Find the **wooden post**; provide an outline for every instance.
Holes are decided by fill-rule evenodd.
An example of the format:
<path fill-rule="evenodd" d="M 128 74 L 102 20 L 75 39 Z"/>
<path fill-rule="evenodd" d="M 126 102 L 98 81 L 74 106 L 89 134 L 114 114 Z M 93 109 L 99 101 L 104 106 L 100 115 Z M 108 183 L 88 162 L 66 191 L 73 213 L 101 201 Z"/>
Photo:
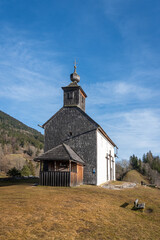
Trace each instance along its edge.
<path fill-rule="evenodd" d="M 41 160 L 40 162 L 40 172 L 39 173 L 40 185 L 42 185 L 42 166 L 43 162 Z"/>
<path fill-rule="evenodd" d="M 69 165 L 70 177 L 70 187 L 71 185 L 71 161 L 69 159 Z"/>
<path fill-rule="evenodd" d="M 54 171 L 56 171 L 56 161 L 54 161 Z"/>

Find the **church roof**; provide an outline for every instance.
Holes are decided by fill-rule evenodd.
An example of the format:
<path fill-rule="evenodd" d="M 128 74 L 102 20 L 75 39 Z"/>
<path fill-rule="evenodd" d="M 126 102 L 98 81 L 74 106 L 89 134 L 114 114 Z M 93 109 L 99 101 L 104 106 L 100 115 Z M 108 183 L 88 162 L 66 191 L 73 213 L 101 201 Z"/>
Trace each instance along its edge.
<path fill-rule="evenodd" d="M 76 108 L 80 113 L 81 111 L 81 115 L 82 113 L 84 117 L 85 116 L 95 127 L 95 129 L 98 129 L 105 137 L 114 147 L 118 148 L 116 145 L 107 134 L 100 125 L 93 120 L 89 115 L 78 107 L 74 106 L 69 106 L 67 107 L 63 107 L 56 113 L 47 121 L 42 125 L 42 128 L 44 128 L 47 123 L 54 118 L 57 114 L 58 113 L 62 111 L 64 110 L 62 109 L 69 108 Z"/>
<path fill-rule="evenodd" d="M 49 150 L 41 155 L 33 159 L 36 161 L 45 160 L 54 160 L 58 161 L 71 160 L 75 162 L 76 162 L 80 163 L 84 165 L 84 162 L 71 147 L 66 144 L 62 143 L 64 144 L 61 144 L 55 147 L 50 150 Z"/>

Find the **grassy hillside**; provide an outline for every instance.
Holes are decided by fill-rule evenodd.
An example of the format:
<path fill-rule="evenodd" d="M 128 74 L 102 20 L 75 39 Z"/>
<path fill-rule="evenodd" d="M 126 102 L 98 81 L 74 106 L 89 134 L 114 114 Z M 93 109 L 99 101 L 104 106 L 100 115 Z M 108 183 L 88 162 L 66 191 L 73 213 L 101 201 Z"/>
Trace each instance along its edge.
<path fill-rule="evenodd" d="M 130 182 L 139 183 L 140 185 L 141 181 L 142 181 L 147 184 L 149 183 L 147 179 L 141 174 L 137 171 L 135 170 L 130 170 L 132 171 L 127 172 L 123 178 L 123 181 Z"/>
<path fill-rule="evenodd" d="M 77 239 L 113 239 L 121 239 L 126 240 L 131 239 L 148 240 L 150 239 L 159 240 L 160 232 L 160 225 L 158 224 L 160 221 L 160 190 L 147 187 L 140 187 L 116 191 L 94 186 L 84 186 L 72 188 L 46 187 L 34 187 L 28 184 L 24 185 L 17 185 L 0 187 L 0 209 L 1 213 L 0 236 L 0 240 L 9 240 L 14 239 L 18 240 L 39 239 L 63 239 L 68 240 Z M 140 202 L 146 202 L 146 207 L 144 211 L 132 211 L 133 204 L 136 198 L 138 198 Z"/>

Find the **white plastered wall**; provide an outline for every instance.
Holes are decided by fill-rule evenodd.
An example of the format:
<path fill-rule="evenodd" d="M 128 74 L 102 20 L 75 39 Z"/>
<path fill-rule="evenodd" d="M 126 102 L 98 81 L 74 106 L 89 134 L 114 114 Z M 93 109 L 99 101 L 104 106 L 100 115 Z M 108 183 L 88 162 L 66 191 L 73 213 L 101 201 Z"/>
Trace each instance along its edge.
<path fill-rule="evenodd" d="M 112 180 L 115 180 L 115 162 L 114 151 L 114 147 L 105 137 L 98 129 L 97 132 L 97 185 L 99 185 L 106 182 L 107 181 L 111 180 L 110 171 L 110 166 L 113 172 L 113 178 Z M 108 160 L 106 157 L 108 153 L 109 155 L 111 150 L 111 156 L 113 157 L 113 161 Z M 107 164 L 107 160 L 108 162 L 108 164 Z M 108 167 L 107 169 L 107 165 L 108 165 Z"/>

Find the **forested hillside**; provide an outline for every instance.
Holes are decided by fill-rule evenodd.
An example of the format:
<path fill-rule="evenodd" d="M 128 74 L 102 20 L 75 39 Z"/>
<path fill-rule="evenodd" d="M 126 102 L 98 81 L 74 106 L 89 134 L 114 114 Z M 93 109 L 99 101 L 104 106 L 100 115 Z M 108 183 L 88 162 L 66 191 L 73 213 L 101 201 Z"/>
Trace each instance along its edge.
<path fill-rule="evenodd" d="M 139 158 L 133 154 L 134 155 L 130 156 L 130 160 L 128 162 L 127 160 L 117 161 L 116 166 L 116 174 L 117 179 L 123 180 L 123 179 L 127 172 L 128 172 L 131 170 L 135 170 L 137 171 L 144 176 L 152 183 L 160 186 L 160 157 L 158 156 L 154 156 L 151 151 L 150 151 L 143 155 L 142 159 Z"/>
<path fill-rule="evenodd" d="M 21 122 L 12 117 L 5 113 L 1 111 L 0 112 L 0 142 L 2 145 L 3 146 L 6 144 L 11 144 L 13 148 L 13 151 L 17 150 L 19 147 L 20 146 L 22 147 L 27 144 L 30 144 L 34 146 L 39 149 L 41 149 L 43 148 L 43 144 L 44 138 L 42 134 L 34 129 L 27 126 Z"/>
<path fill-rule="evenodd" d="M 41 133 L 34 129 L 29 127 L 16 119 L 1 111 L 0 112 L 0 171 L 4 171 L 7 172 L 10 168 L 14 167 L 19 168 L 19 169 L 23 167 L 27 159 L 29 161 L 31 160 L 36 156 L 40 154 L 43 150 L 44 141 L 44 137 Z"/>

